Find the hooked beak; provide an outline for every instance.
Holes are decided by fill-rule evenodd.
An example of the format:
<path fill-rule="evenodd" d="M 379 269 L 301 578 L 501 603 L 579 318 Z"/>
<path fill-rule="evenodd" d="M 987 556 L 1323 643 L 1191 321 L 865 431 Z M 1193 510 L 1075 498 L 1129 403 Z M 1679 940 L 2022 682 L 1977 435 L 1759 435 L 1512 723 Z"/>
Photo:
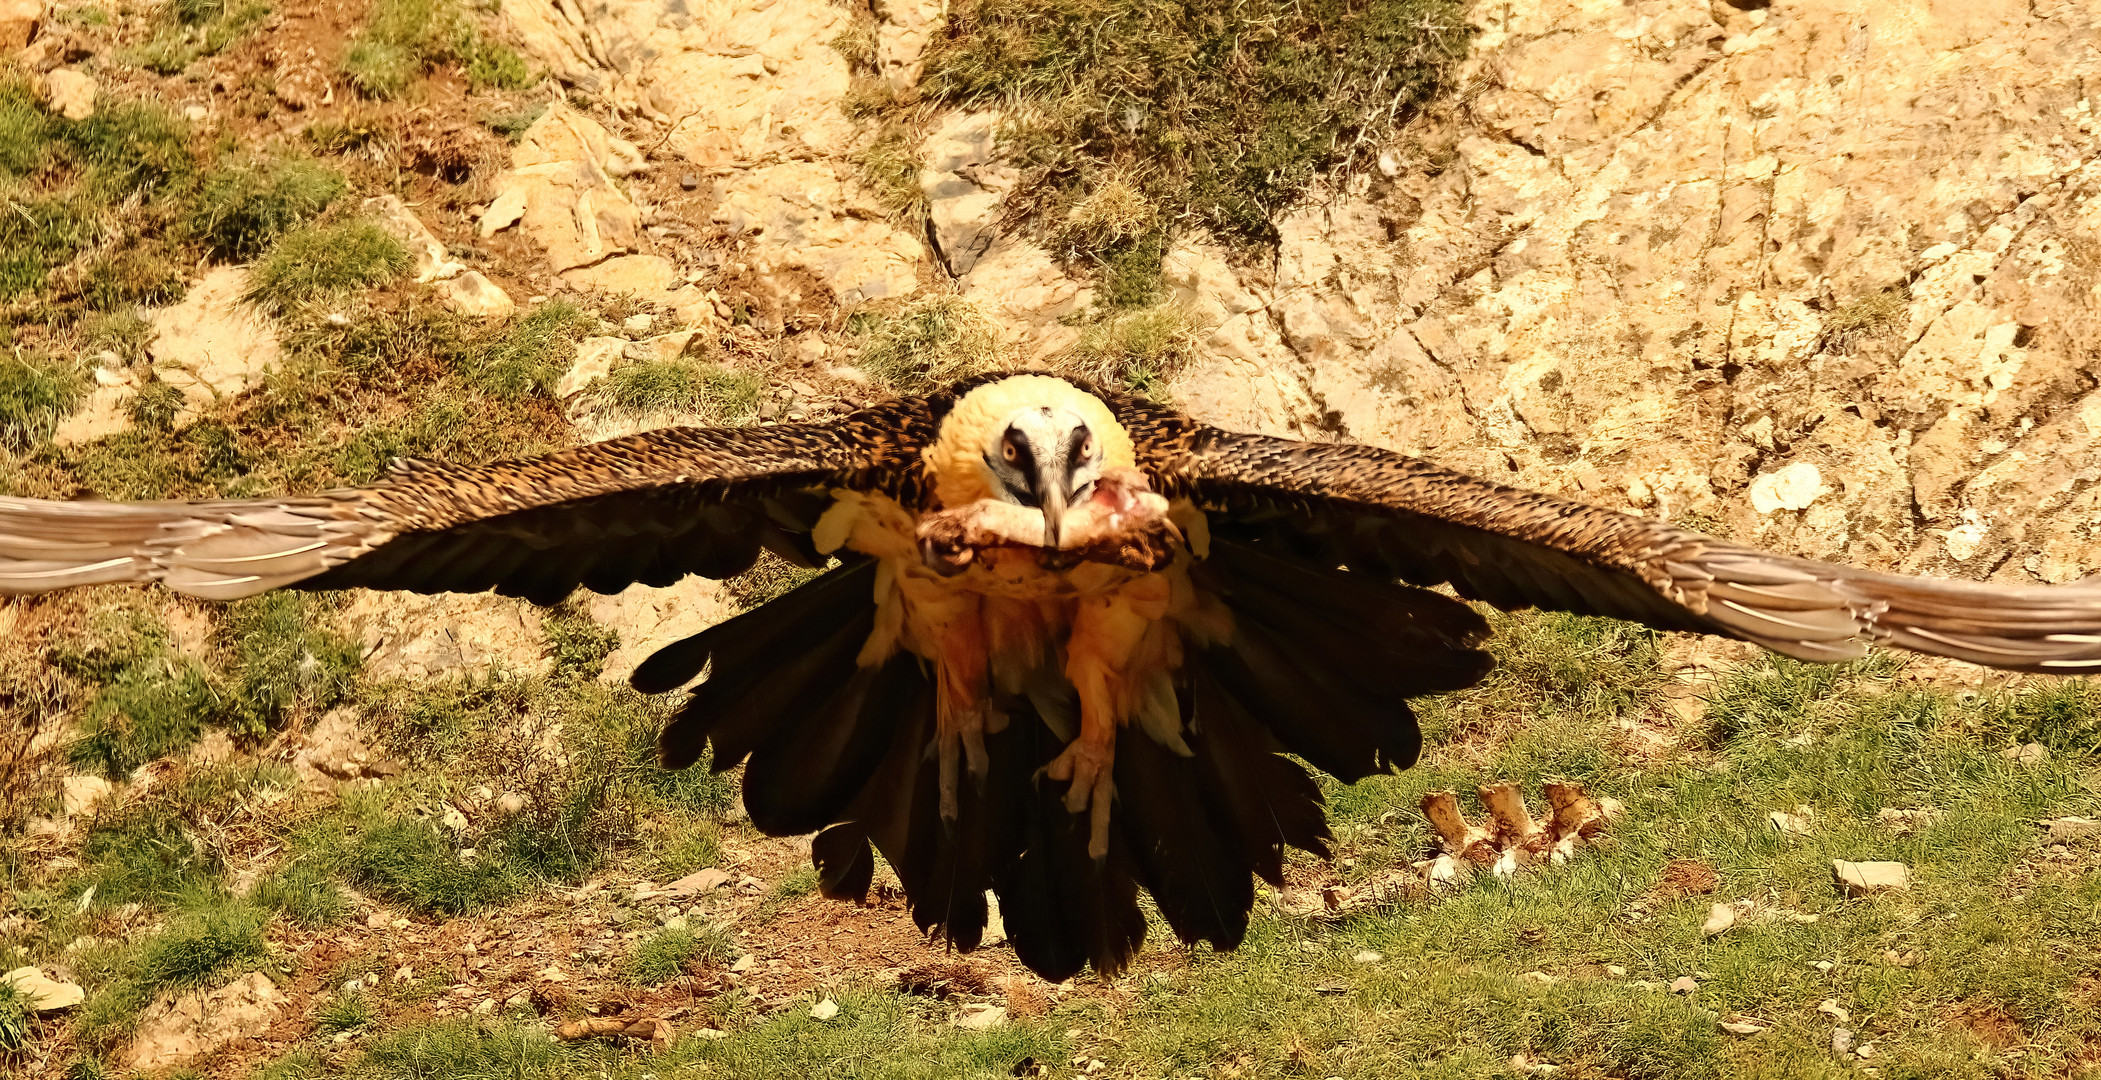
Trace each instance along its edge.
<path fill-rule="evenodd" d="M 1044 515 L 1044 549 L 1057 550 L 1061 544 L 1062 519 L 1069 505 L 1070 494 L 1067 490 L 1067 478 L 1062 476 L 1048 477 L 1039 501 Z"/>

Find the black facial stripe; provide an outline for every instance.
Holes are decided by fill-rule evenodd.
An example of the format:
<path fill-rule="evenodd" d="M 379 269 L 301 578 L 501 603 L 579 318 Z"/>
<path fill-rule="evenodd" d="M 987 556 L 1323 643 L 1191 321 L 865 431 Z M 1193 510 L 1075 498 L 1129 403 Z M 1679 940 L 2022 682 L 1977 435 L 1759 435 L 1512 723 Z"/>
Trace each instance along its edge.
<path fill-rule="evenodd" d="M 1091 436 L 1091 431 L 1082 423 L 1076 426 L 1068 435 L 1065 456 L 1069 468 L 1076 468 L 1082 462 L 1083 452 Z"/>

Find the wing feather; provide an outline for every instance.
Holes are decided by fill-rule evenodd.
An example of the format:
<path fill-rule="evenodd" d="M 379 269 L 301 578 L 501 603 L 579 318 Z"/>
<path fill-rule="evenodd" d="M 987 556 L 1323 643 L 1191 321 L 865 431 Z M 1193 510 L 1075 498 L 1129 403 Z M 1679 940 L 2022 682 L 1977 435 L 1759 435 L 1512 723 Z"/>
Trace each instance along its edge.
<path fill-rule="evenodd" d="M 1744 639 L 1798 658 L 1823 661 L 1857 658 L 1875 643 L 2007 669 L 2061 673 L 2101 671 L 2101 581 L 2054 586 L 2019 586 L 1884 574 L 1766 552 L 1647 519 L 1485 481 L 1378 448 L 1226 433 L 1126 400 L 1119 417 L 1148 435 L 1138 441 L 1153 455 L 1142 463 L 1163 492 L 1192 498 L 1210 514 L 1213 534 L 1282 545 L 1303 557 L 1425 585 L 1450 584 L 1460 595 L 1510 609 L 1534 606 L 1628 619 L 1664 629 L 1712 633 Z"/>
<path fill-rule="evenodd" d="M 581 584 L 609 593 L 636 582 L 664 586 L 689 573 L 725 578 L 750 566 L 765 545 L 809 561 L 807 533 L 825 500 L 811 497 L 833 484 L 895 485 L 917 461 L 912 408 L 925 402 L 901 402 L 832 424 L 652 431 L 534 458 L 470 467 L 405 462 L 373 487 L 292 498 L 127 504 L 0 498 L 0 596 L 111 582 L 157 582 L 190 595 L 227 600 L 293 584 L 311 588 L 368 587 L 426 592 L 486 590 L 551 604 Z"/>

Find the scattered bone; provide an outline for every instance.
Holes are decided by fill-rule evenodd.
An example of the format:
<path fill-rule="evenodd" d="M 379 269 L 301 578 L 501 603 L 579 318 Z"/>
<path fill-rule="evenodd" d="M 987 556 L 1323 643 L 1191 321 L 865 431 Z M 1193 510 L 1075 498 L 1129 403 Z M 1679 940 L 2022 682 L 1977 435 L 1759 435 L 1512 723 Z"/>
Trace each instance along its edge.
<path fill-rule="evenodd" d="M 1668 989 L 1672 994 L 1689 995 L 1697 991 L 1699 983 L 1691 976 L 1681 976 L 1670 983 Z"/>
<path fill-rule="evenodd" d="M 840 1008 L 832 998 L 825 998 L 813 1006 L 809 1013 L 811 1019 L 822 1021 L 830 1021 L 838 1015 Z"/>
<path fill-rule="evenodd" d="M 1817 1006 L 1816 1011 L 1831 1017 L 1839 1024 L 1844 1024 L 1850 1021 L 1850 1013 L 1840 1004 L 1836 998 L 1826 998 Z"/>
<path fill-rule="evenodd" d="M 1737 921 L 1738 912 L 1736 906 L 1725 904 L 1713 904 L 1702 928 L 1703 937 L 1716 937 L 1733 927 Z"/>
<path fill-rule="evenodd" d="M 1832 1050 L 1836 1054 L 1843 1056 L 1850 1052 L 1853 1046 L 1854 1034 L 1851 1030 L 1843 1027 L 1834 1028 L 1831 1041 Z"/>
<path fill-rule="evenodd" d="M 1721 1018 L 1718 1026 L 1727 1033 L 1743 1036 L 1755 1035 L 1768 1029 L 1768 1025 L 1739 1014 L 1730 1014 Z"/>
<path fill-rule="evenodd" d="M 1559 865 L 1572 857 L 1578 841 L 1592 837 L 1623 812 L 1621 804 L 1611 799 L 1592 800 L 1580 784 L 1561 782 L 1548 782 L 1542 787 L 1552 808 L 1550 862 Z"/>
<path fill-rule="evenodd" d="M 1007 1009 L 1001 1006 L 983 1003 L 976 1003 L 963 1006 L 953 1021 L 954 1026 L 968 1030 L 983 1031 L 1004 1025 L 1007 1021 Z"/>
<path fill-rule="evenodd" d="M 36 967 L 21 967 L 0 975 L 0 985 L 10 985 L 25 998 L 28 1007 L 39 1012 L 54 1012 L 79 1006 L 85 999 L 85 991 L 76 983 L 49 977 Z"/>
<path fill-rule="evenodd" d="M 1496 860 L 1495 836 L 1493 831 L 1470 824 L 1459 809 L 1456 793 L 1449 791 L 1425 793 L 1420 802 L 1421 810 L 1439 836 L 1445 854 L 1483 866 L 1492 865 Z"/>
<path fill-rule="evenodd" d="M 656 1017 L 596 1017 L 562 1022 L 555 1028 L 556 1036 L 565 1041 L 575 1041 L 592 1037 L 609 1037 L 649 1041 L 655 1049 L 661 1051 L 669 1048 L 674 1033 L 671 1025 L 663 1019 Z"/>

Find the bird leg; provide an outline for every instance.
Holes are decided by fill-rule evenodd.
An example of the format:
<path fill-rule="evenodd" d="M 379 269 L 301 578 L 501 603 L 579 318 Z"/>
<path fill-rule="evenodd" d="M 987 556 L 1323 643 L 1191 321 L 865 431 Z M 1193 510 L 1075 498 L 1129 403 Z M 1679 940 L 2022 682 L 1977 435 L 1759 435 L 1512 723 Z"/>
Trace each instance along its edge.
<path fill-rule="evenodd" d="M 984 741 L 990 704 L 988 680 L 989 660 L 980 596 L 966 591 L 931 588 L 908 580 L 902 584 L 914 602 L 909 615 L 912 633 L 936 657 L 936 747 L 939 769 L 940 814 L 951 822 L 958 817 L 960 766 L 967 765 L 972 777 L 984 778 L 989 761 Z"/>
<path fill-rule="evenodd" d="M 1076 605 L 1067 646 L 1066 675 L 1080 702 L 1080 731 L 1063 752 L 1041 771 L 1043 776 L 1071 782 L 1064 802 L 1070 812 L 1090 811 L 1089 855 L 1098 860 L 1107 856 L 1116 730 L 1135 703 L 1129 700 L 1127 670 L 1152 622 L 1165 614 L 1170 587 L 1157 575 L 1147 575 L 1109 593 L 1084 598 Z"/>

